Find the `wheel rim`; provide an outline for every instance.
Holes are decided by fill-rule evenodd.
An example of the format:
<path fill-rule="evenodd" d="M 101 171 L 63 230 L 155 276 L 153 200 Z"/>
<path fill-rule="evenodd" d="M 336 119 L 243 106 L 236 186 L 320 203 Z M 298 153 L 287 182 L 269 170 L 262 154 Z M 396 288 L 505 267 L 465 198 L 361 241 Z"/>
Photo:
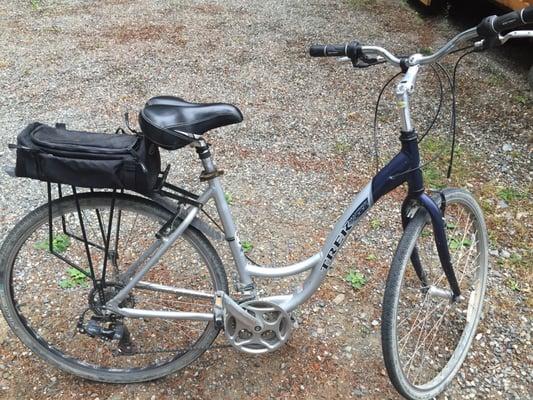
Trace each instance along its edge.
<path fill-rule="evenodd" d="M 476 215 L 467 203 L 460 201 L 450 201 L 446 208 L 445 219 L 450 253 L 456 274 L 464 299 L 457 303 L 452 303 L 447 299 L 435 295 L 436 291 L 423 288 L 410 261 L 405 268 L 395 313 L 395 349 L 403 377 L 411 387 L 424 391 L 429 391 L 446 382 L 454 375 L 464 359 L 479 320 L 485 285 L 487 256 L 485 232 Z M 428 285 L 449 291 L 449 286 L 441 267 L 434 241 L 431 224 L 429 218 L 419 234 L 416 244 L 424 270 L 428 275 Z"/>
<path fill-rule="evenodd" d="M 211 342 L 213 334 L 212 324 L 202 321 L 174 321 L 158 319 L 120 319 L 128 330 L 134 346 L 132 355 L 117 351 L 118 340 L 106 341 L 77 332 L 77 322 L 89 304 L 89 297 L 94 302 L 95 295 L 90 295 L 92 282 L 73 273 L 68 265 L 50 254 L 47 249 L 48 239 L 47 214 L 42 217 L 16 244 L 10 262 L 9 287 L 15 313 L 29 335 L 39 343 L 41 347 L 61 358 L 63 362 L 78 368 L 96 369 L 114 373 L 135 372 L 164 366 L 179 359 L 194 359 L 205 350 L 205 340 Z M 107 290 L 114 291 L 121 274 L 153 241 L 154 235 L 167 217 L 128 201 L 116 201 L 115 217 L 122 216 L 118 250 L 118 269 L 108 264 L 107 273 L 115 283 L 108 285 Z M 165 255 L 159 263 L 144 277 L 145 281 L 212 292 L 216 291 L 213 275 L 204 257 L 188 236 L 184 235 Z M 174 295 L 134 289 L 131 299 L 126 300 L 126 306 L 162 310 L 177 310 L 203 312 L 213 311 L 210 301 L 194 299 L 194 303 L 188 299 Z M 108 222 L 109 199 L 102 199 L 96 204 L 81 199 L 81 206 L 88 238 L 94 243 L 103 245 L 100 226 L 95 209 L 99 210 L 101 220 Z M 61 255 L 87 266 L 84 243 L 71 238 L 64 240 L 58 233 L 62 231 L 60 218 L 54 210 L 54 230 L 60 240 L 54 245 Z M 59 208 L 66 221 L 69 233 L 82 237 L 73 201 Z M 101 271 L 103 252 L 91 247 L 91 257 L 96 270 Z M 116 237 L 114 229 L 111 238 Z"/>

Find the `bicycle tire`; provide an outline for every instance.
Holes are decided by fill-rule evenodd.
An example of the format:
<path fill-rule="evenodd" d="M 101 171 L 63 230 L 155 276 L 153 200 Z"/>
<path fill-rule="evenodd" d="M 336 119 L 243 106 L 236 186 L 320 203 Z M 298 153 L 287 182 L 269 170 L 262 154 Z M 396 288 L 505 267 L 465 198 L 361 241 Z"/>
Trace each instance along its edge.
<path fill-rule="evenodd" d="M 211 321 L 174 321 L 159 319 L 124 319 L 134 341 L 140 344 L 136 354 L 120 355 L 113 350 L 114 342 L 78 333 L 74 334 L 67 345 L 63 337 L 75 330 L 73 319 L 81 314 L 81 304 L 74 302 L 87 296 L 88 285 L 84 282 L 65 283 L 63 266 L 55 268 L 59 261 L 50 262 L 52 255 L 34 241 L 48 225 L 48 205 L 44 204 L 24 217 L 7 236 L 0 251 L 0 306 L 7 322 L 17 337 L 37 355 L 52 365 L 72 374 L 94 381 L 114 383 L 127 383 L 147 381 L 162 377 L 185 367 L 203 354 L 216 338 L 220 329 Z M 164 257 L 179 244 L 179 253 L 169 255 L 169 260 L 163 258 L 147 275 L 157 283 L 161 280 L 178 280 L 196 283 L 214 291 L 221 290 L 228 292 L 227 278 L 220 257 L 204 235 L 193 227 L 189 227 L 167 252 Z M 150 228 L 160 226 L 172 216 L 170 212 L 150 200 L 131 195 L 115 194 L 115 216 L 120 209 L 121 221 L 120 235 L 128 229 L 132 237 L 119 248 L 125 265 L 130 254 L 132 259 L 140 245 L 146 241 L 146 237 L 141 235 Z M 145 291 L 127 300 L 131 307 L 156 302 L 161 307 L 200 307 L 212 311 L 212 304 L 185 301 L 174 295 L 152 292 L 147 297 Z M 82 215 L 89 220 L 98 209 L 104 221 L 112 199 L 111 193 L 85 193 L 78 195 Z M 59 216 L 65 216 L 73 220 L 77 217 L 74 196 L 70 196 L 52 201 L 52 214 L 56 225 Z M 65 252 L 75 256 L 79 243 L 72 241 Z M 180 263 L 182 256 L 197 255 L 190 262 Z M 161 346 L 150 352 L 145 351 L 148 345 Z M 57 310 L 53 306 L 54 300 L 58 301 Z M 43 270 L 50 274 L 44 279 Z M 183 341 L 192 341 L 184 346 Z M 35 259 L 41 260 L 34 266 Z"/>
<path fill-rule="evenodd" d="M 410 259 L 415 245 L 424 268 L 430 271 L 427 283 L 449 287 L 436 253 L 429 214 L 421 208 L 409 222 L 399 243 L 389 271 L 384 296 L 382 316 L 382 346 L 384 359 L 389 378 L 399 393 L 409 399 L 432 399 L 444 390 L 457 373 L 467 354 L 480 319 L 488 274 L 488 241 L 486 228 L 480 207 L 468 192 L 456 189 L 447 189 L 442 192 L 446 200 L 445 220 L 448 228 L 447 235 L 454 268 L 464 296 L 469 297 L 458 303 L 451 303 L 449 299 L 440 298 L 423 291 L 421 282 L 411 265 Z M 418 299 L 423 302 L 418 309 L 408 309 L 412 301 Z M 458 210 L 465 210 L 465 231 L 461 234 L 462 216 Z M 414 362 L 420 358 L 420 364 L 415 375 L 411 374 Z M 471 273 L 473 282 L 469 286 L 464 278 Z M 432 261 L 436 264 L 436 269 L 426 268 Z M 403 328 L 404 320 L 409 324 L 414 317 L 414 323 Z M 434 319 L 436 323 L 428 332 L 428 326 Z M 450 345 L 456 336 L 458 341 Z M 468 264 L 472 260 L 473 269 Z M 471 253 L 475 251 L 474 259 Z"/>

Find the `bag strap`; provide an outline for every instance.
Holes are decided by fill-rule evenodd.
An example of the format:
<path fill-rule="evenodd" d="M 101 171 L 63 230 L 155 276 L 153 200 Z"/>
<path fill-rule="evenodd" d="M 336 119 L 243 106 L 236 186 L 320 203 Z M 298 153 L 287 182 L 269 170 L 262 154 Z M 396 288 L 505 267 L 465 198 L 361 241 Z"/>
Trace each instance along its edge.
<path fill-rule="evenodd" d="M 14 150 L 19 149 L 34 152 L 40 152 L 40 149 L 33 149 L 28 147 L 10 143 L 8 146 L 9 149 Z"/>
<path fill-rule="evenodd" d="M 129 131 L 135 134 L 139 135 L 141 133 L 131 127 L 129 121 L 129 112 L 125 112 L 123 117 L 125 125 Z"/>

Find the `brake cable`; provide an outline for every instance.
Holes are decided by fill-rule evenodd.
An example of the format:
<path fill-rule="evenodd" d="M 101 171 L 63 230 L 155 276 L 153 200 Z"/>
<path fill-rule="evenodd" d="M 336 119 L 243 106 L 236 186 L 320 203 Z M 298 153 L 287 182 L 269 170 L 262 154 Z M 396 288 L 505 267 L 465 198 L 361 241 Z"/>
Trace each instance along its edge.
<path fill-rule="evenodd" d="M 463 54 L 462 54 L 456 62 L 453 70 L 453 74 L 451 86 L 452 96 L 452 122 L 451 120 L 452 128 L 452 144 L 450 154 L 450 158 L 447 175 L 448 180 L 451 176 L 452 169 L 455 151 L 456 135 L 456 81 L 457 71 L 459 64 L 462 59 L 468 55 L 472 54 L 472 53 L 480 50 L 475 48 Z M 446 72 L 449 80 L 449 75 L 446 70 Z"/>
<path fill-rule="evenodd" d="M 450 127 L 452 143 L 450 154 L 450 159 L 446 178 L 450 178 L 454 159 L 456 140 L 456 81 L 458 65 L 465 56 L 480 49 L 474 49 L 461 55 L 454 65 L 453 74 L 453 78 L 440 63 L 436 63 L 439 68 L 445 75 L 448 81 L 452 97 L 451 113 L 450 117 L 451 121 Z M 385 83 L 380 92 L 377 99 L 375 109 L 373 125 L 373 136 L 374 152 L 376 163 L 376 171 L 379 171 L 379 147 L 377 139 L 377 119 L 379 108 L 383 93 L 393 80 L 401 74 L 401 72 L 396 74 Z M 444 94 L 442 80 L 435 66 L 431 66 L 439 82 L 440 99 L 434 116 L 431 122 L 417 142 L 419 143 L 424 139 L 433 127 L 440 113 L 443 104 Z M 444 148 L 434 157 L 425 163 L 415 168 L 410 169 L 392 177 L 393 178 L 421 169 L 441 157 L 444 151 Z M 470 45 L 450 52 L 451 54 L 469 49 L 474 47 L 474 45 Z"/>

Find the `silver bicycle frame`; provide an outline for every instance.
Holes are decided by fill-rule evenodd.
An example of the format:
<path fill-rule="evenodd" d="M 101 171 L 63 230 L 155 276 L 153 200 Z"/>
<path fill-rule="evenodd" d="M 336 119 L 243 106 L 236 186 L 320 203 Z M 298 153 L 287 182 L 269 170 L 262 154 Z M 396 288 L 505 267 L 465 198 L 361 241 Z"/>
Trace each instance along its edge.
<path fill-rule="evenodd" d="M 304 260 L 292 265 L 281 267 L 270 267 L 251 264 L 245 257 L 219 177 L 215 177 L 209 180 L 208 188 L 199 196 L 198 202 L 204 205 L 210 200 L 214 201 L 223 227 L 225 239 L 228 243 L 237 270 L 241 288 L 254 287 L 253 278 L 282 278 L 310 271 L 302 285 L 296 292 L 285 295 L 272 296 L 264 299 L 276 303 L 287 312 L 294 310 L 312 296 L 324 279 L 333 262 L 335 256 L 358 221 L 374 204 L 372 193 L 372 180 L 353 198 L 351 203 L 336 223 L 319 252 Z M 216 295 L 186 289 L 157 285 L 142 281 L 143 276 L 158 262 L 161 257 L 183 233 L 196 217 L 199 211 L 199 207 L 191 206 L 185 211 L 182 223 L 167 238 L 158 240 L 150 247 L 141 259 L 148 262 L 130 268 L 132 275 L 124 288 L 112 299 L 107 303 L 106 308 L 111 311 L 129 317 L 133 317 L 201 320 L 212 321 L 215 314 L 174 311 L 147 310 L 119 307 L 120 303 L 125 300 L 129 292 L 134 288 L 186 295 L 205 298 L 210 297 L 214 299 Z M 409 68 L 404 77 L 398 85 L 396 93 L 399 105 L 402 129 L 407 130 L 412 129 L 409 108 L 409 96 L 413 91 L 419 64 Z M 206 174 L 216 175 L 217 170 L 211 156 L 202 158 L 202 163 Z M 241 307 L 228 296 L 224 296 L 224 306 L 236 312 Z M 197 147 L 207 147 L 202 139 L 193 143 Z"/>

